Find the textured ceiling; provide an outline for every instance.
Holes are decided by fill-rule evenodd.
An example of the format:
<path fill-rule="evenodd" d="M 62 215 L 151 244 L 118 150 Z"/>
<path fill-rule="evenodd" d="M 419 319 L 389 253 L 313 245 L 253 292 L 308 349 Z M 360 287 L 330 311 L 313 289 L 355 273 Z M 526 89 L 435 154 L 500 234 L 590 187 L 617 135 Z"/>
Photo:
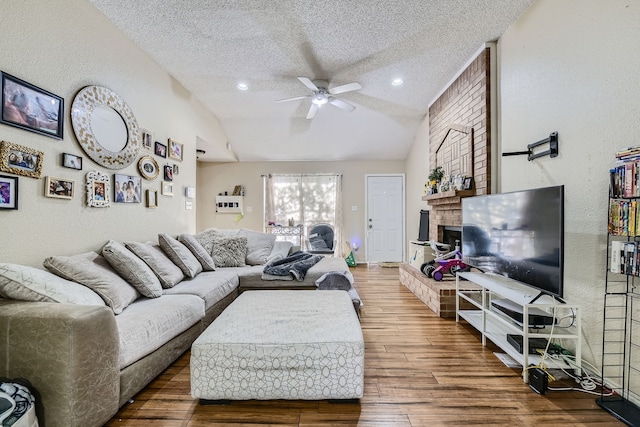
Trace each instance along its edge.
<path fill-rule="evenodd" d="M 317 1 L 267 0 L 89 0 L 130 38 L 199 99 L 220 121 L 233 151 L 239 161 L 301 160 L 405 159 L 430 103 L 484 42 L 496 40 L 535 0 L 323 0 Z M 356 111 L 350 113 L 330 105 L 323 105 L 312 120 L 306 120 L 310 99 L 276 103 L 280 99 L 311 94 L 309 90 L 297 80 L 299 76 L 329 81 L 329 88 L 353 82 L 363 85 L 360 91 L 341 94 L 340 98 L 356 106 Z M 198 147 L 207 151 L 200 161 L 234 161 L 219 144 L 198 140 Z M 405 80 L 403 86 L 393 87 L 390 82 L 397 76 Z M 250 89 L 243 92 L 235 88 L 239 82 L 245 82 Z"/>

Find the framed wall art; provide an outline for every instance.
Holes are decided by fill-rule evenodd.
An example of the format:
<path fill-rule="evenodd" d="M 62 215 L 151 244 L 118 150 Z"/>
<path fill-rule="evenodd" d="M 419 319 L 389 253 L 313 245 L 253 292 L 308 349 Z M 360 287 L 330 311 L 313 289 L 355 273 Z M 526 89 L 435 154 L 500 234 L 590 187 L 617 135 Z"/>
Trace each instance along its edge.
<path fill-rule="evenodd" d="M 58 139 L 63 139 L 64 105 L 64 100 L 60 97 L 13 76 L 0 71 L 1 103 L 0 123 L 16 127 Z"/>
<path fill-rule="evenodd" d="M 63 167 L 79 170 L 82 170 L 82 157 L 67 153 L 63 153 L 63 158 L 62 163 Z"/>
<path fill-rule="evenodd" d="M 173 181 L 173 167 L 170 165 L 165 165 L 164 168 L 164 180 L 167 181 Z"/>
<path fill-rule="evenodd" d="M 73 199 L 75 190 L 75 181 L 67 179 L 58 178 L 47 176 L 45 184 L 45 197 L 68 199 Z"/>
<path fill-rule="evenodd" d="M 117 203 L 141 203 L 141 177 L 130 176 L 119 174 L 114 174 L 114 201 Z"/>
<path fill-rule="evenodd" d="M 164 181 L 163 180 L 161 189 L 162 191 L 162 195 L 169 196 L 173 196 L 173 183 L 171 182 Z"/>
<path fill-rule="evenodd" d="M 183 159 L 183 144 L 180 143 L 172 139 L 168 140 L 169 157 L 182 161 Z"/>
<path fill-rule="evenodd" d="M 110 183 L 109 176 L 100 172 L 93 171 L 86 174 L 87 205 L 90 207 L 110 207 Z"/>
<path fill-rule="evenodd" d="M 167 157 L 167 146 L 157 141 L 155 141 L 154 151 L 155 155 L 165 158 Z"/>
<path fill-rule="evenodd" d="M 158 176 L 159 172 L 159 167 L 157 162 L 150 156 L 144 156 L 139 159 L 138 165 L 138 169 L 143 178 L 150 180 L 154 180 Z"/>
<path fill-rule="evenodd" d="M 0 175 L 0 209 L 9 209 L 18 210 L 18 177 L 6 176 Z"/>
<path fill-rule="evenodd" d="M 2 141 L 0 147 L 0 170 L 14 174 L 21 175 L 33 178 L 40 178 L 41 174 L 44 157 L 44 153 L 34 149 L 4 141 Z"/>
<path fill-rule="evenodd" d="M 146 192 L 146 204 L 148 208 L 157 208 L 158 204 L 158 191 L 156 190 L 151 190 L 147 189 Z"/>
<path fill-rule="evenodd" d="M 141 133 L 142 147 L 145 149 L 150 151 L 153 150 L 153 133 L 147 129 L 141 128 Z"/>

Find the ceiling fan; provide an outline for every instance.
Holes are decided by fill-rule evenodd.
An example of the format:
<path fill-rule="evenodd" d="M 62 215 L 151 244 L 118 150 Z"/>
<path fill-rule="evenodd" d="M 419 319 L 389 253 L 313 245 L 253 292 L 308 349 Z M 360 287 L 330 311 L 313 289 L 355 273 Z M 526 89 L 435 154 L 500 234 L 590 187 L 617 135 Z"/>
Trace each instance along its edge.
<path fill-rule="evenodd" d="M 335 97 L 335 95 L 361 89 L 361 85 L 355 82 L 328 89 L 328 82 L 321 80 L 312 81 L 304 77 L 298 77 L 298 80 L 304 84 L 309 89 L 314 93 L 311 95 L 300 96 L 275 101 L 278 102 L 283 102 L 307 98 L 311 98 L 311 105 L 306 118 L 311 120 L 315 115 L 320 106 L 328 103 L 349 112 L 354 111 L 356 107 L 352 104 Z"/>

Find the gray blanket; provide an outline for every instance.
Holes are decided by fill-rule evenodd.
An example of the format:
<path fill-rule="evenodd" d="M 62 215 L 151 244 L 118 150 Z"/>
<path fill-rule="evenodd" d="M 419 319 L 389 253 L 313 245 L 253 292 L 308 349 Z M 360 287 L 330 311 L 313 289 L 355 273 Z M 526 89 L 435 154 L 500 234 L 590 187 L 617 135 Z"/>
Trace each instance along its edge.
<path fill-rule="evenodd" d="M 298 251 L 285 258 L 271 262 L 265 265 L 262 276 L 262 280 L 292 280 L 303 281 L 308 270 L 322 259 L 323 255 L 314 255 L 306 252 Z"/>

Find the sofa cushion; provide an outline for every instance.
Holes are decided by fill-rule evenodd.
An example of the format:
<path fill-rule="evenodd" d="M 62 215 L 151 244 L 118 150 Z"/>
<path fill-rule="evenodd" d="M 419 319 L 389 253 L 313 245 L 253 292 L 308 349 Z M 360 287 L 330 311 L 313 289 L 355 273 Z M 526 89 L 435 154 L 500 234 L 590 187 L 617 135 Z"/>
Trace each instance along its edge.
<path fill-rule="evenodd" d="M 266 264 L 268 258 L 272 251 L 277 236 L 275 235 L 245 229 L 239 229 L 238 236 L 247 238 L 247 247 L 246 264 L 251 265 L 262 265 Z"/>
<path fill-rule="evenodd" d="M 94 252 L 90 252 L 73 256 L 56 256 L 46 258 L 43 264 L 48 270 L 59 276 L 86 286 L 95 291 L 116 314 L 120 313 L 131 303 L 140 297 L 139 292 L 117 274 L 104 257 Z"/>
<path fill-rule="evenodd" d="M 205 301 L 205 309 L 208 310 L 214 305 L 233 292 L 238 288 L 239 282 L 238 276 L 235 269 L 217 269 L 216 271 L 208 272 L 203 272 L 193 279 L 188 281 L 184 281 L 170 289 L 167 289 L 163 292 L 168 295 L 173 295 L 184 294 L 195 295 L 201 298 Z"/>
<path fill-rule="evenodd" d="M 192 234 L 182 234 L 178 236 L 178 241 L 188 248 L 200 263 L 204 271 L 215 271 L 215 264 L 210 254 L 211 250 L 207 251 Z"/>
<path fill-rule="evenodd" d="M 103 246 L 102 250 L 102 254 L 114 269 L 128 282 L 145 297 L 151 298 L 155 298 L 162 295 L 162 287 L 158 278 L 144 261 L 129 250 L 122 244 L 112 240 Z"/>
<path fill-rule="evenodd" d="M 272 250 L 267 259 L 266 263 L 270 263 L 285 258 L 289 253 L 293 247 L 293 243 L 288 241 L 275 241 Z"/>
<path fill-rule="evenodd" d="M 162 233 L 158 235 L 159 245 L 165 254 L 170 258 L 172 262 L 180 268 L 186 277 L 193 278 L 204 269 L 198 260 L 188 248 L 176 239 L 166 234 Z"/>
<path fill-rule="evenodd" d="M 159 280 L 163 288 L 171 288 L 184 279 L 184 275 L 181 269 L 170 260 L 158 245 L 152 243 L 132 242 L 124 242 L 125 246 L 144 261 L 152 270 Z"/>
<path fill-rule="evenodd" d="M 220 237 L 214 240 L 212 251 L 212 257 L 216 266 L 219 267 L 238 267 L 246 265 L 245 261 L 247 253 L 247 237 L 233 237 Z"/>
<path fill-rule="evenodd" d="M 115 317 L 118 329 L 120 342 L 120 351 L 119 362 L 122 369 L 157 349 L 201 320 L 205 316 L 204 302 L 201 298 L 191 295 L 163 295 L 162 297 L 153 299 L 141 299 L 132 304 L 120 315 Z"/>
<path fill-rule="evenodd" d="M 62 278 L 48 271 L 32 267 L 15 264 L 0 263 L 0 298 L 34 302 L 53 302 L 105 306 L 103 299 L 93 291 L 85 286 Z"/>
<path fill-rule="evenodd" d="M 199 233 L 195 234 L 193 237 L 200 243 L 207 253 L 211 254 L 215 238 L 223 237 L 217 230 L 212 228 L 213 229 L 208 229 Z"/>

